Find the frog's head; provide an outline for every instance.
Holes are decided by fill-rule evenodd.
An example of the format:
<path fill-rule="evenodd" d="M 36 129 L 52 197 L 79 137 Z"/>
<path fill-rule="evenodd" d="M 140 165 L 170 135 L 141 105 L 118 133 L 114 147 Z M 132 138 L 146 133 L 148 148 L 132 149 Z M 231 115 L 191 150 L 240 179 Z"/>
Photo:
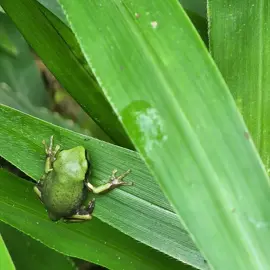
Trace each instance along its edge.
<path fill-rule="evenodd" d="M 64 174 L 70 178 L 71 178 L 77 181 L 81 181 L 84 180 L 88 171 L 89 165 L 88 156 L 86 151 L 84 147 L 82 146 L 78 146 L 68 150 L 62 150 L 62 151 L 58 153 L 57 157 L 53 165 L 54 170 L 59 174 Z"/>

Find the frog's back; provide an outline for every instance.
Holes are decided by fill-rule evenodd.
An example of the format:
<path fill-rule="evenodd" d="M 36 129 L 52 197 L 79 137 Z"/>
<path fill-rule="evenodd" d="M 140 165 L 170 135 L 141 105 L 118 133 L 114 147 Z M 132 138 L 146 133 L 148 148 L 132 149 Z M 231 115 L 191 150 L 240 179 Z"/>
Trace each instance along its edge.
<path fill-rule="evenodd" d="M 69 179 L 65 179 L 61 178 L 61 181 L 52 171 L 48 176 L 42 188 L 42 198 L 41 198 L 43 202 L 46 206 L 48 212 L 51 218 L 57 220 L 63 217 L 69 217 L 74 214 L 80 207 L 85 197 L 86 189 L 83 181 L 75 184 L 73 181 L 69 181 Z"/>

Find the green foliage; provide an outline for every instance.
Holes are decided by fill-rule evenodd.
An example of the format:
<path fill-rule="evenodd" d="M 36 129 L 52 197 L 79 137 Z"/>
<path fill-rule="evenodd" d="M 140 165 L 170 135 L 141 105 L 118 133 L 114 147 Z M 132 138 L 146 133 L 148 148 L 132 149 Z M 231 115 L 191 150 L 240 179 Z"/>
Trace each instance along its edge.
<path fill-rule="evenodd" d="M 198 246 L 203 252 L 211 266 L 218 269 L 252 269 L 269 264 L 268 248 L 270 211 L 270 192 L 265 171 L 251 141 L 245 137 L 246 129 L 225 83 L 198 36 L 195 32 L 183 11 L 176 1 L 155 0 L 155 4 L 143 0 L 122 2 L 114 1 L 100 1 L 100 5 L 85 0 L 78 3 L 66 0 L 61 0 L 66 15 L 90 66 L 95 72 L 103 89 L 121 120 L 134 144 L 139 151 L 183 222 Z M 99 46 L 95 45 L 94 38 L 101 33 Z M 200 227 L 195 221 L 200 220 Z"/>
<path fill-rule="evenodd" d="M 89 113 L 94 121 L 116 142 L 120 145 L 131 148 L 132 146 L 130 142 L 111 107 L 103 95 L 97 82 L 93 75 L 84 65 L 84 59 L 80 54 L 80 50 L 73 35 L 66 25 L 42 6 L 36 0 L 18 1 L 1 0 L 1 5 L 12 19 L 23 34 L 29 43 L 35 50 L 55 76 L 70 94 L 78 101 L 85 111 Z"/>
<path fill-rule="evenodd" d="M 92 166 L 91 181 L 96 185 L 106 182 L 113 169 L 117 168 L 120 173 L 130 168 L 133 172 L 127 177 L 127 181 L 132 181 L 136 184 L 132 187 L 125 187 L 115 190 L 108 194 L 98 197 L 94 213 L 96 217 L 126 234 L 175 258 L 196 266 L 203 268 L 205 264 L 202 257 L 181 225 L 161 191 L 137 153 L 57 127 L 3 106 L 0 109 L 0 122 L 4 123 L 0 131 L 0 155 L 11 162 L 32 178 L 38 180 L 44 172 L 44 165 L 45 159 L 44 148 L 41 143 L 43 139 L 47 139 L 53 134 L 57 144 L 66 149 L 82 144 L 90 153 Z M 67 234 L 66 238 L 60 241 L 62 247 L 64 241 L 71 250 L 56 248 L 63 253 L 90 260 L 81 252 L 88 238 L 78 238 L 77 243 L 79 247 L 73 250 L 73 246 L 69 245 L 72 235 Z M 104 231 L 97 226 L 92 228 L 92 221 L 78 225 L 81 230 L 95 235 L 102 243 L 112 241 L 104 239 Z M 34 207 L 47 219 L 45 211 L 36 198 L 33 202 Z M 46 237 L 38 239 L 45 243 L 50 234 L 49 230 L 40 226 L 34 230 L 41 230 Z M 10 223 L 10 219 L 0 214 L 0 220 Z M 16 160 L 13 153 L 9 151 L 11 145 L 16 148 Z M 63 224 L 61 228 L 71 230 L 70 225 Z M 20 221 L 15 227 L 23 231 L 22 225 Z M 136 242 L 131 242 L 135 249 L 139 248 Z M 35 198 L 35 194 L 31 190 L 29 196 Z M 15 128 L 23 124 L 24 130 Z M 46 224 L 53 223 L 48 220 Z M 35 237 L 34 232 L 30 235 Z M 52 224 L 49 228 L 54 228 Z"/>
<path fill-rule="evenodd" d="M 0 234 L 0 256 L 1 260 L 0 261 L 0 269 L 13 270 L 15 270 L 15 268 L 11 258 L 3 240 L 2 236 Z"/>
<path fill-rule="evenodd" d="M 137 269 L 141 267 L 143 261 L 143 269 L 163 269 L 167 267 L 182 269 L 183 265 L 179 262 L 172 260 L 165 256 L 137 242 L 102 222 L 96 219 L 80 224 L 75 224 L 55 223 L 48 219 L 47 214 L 33 191 L 33 184 L 23 180 L 0 169 L 1 182 L 0 183 L 0 219 L 4 221 L 28 235 L 57 251 L 69 256 L 81 258 L 107 267 L 111 269 L 118 269 L 125 265 L 130 269 Z"/>
<path fill-rule="evenodd" d="M 53 223 L 49 220 L 43 206 L 39 202 L 32 190 L 33 184 L 0 169 L 0 219 L 49 247 L 66 255 L 84 259 L 114 269 L 183 269 L 197 268 L 204 269 L 262 269 L 270 265 L 268 250 L 270 235 L 270 199 L 269 180 L 252 140 L 251 135 L 267 167 L 269 170 L 268 99 L 269 4 L 265 1 L 251 2 L 246 6 L 237 1 L 209 1 L 210 46 L 213 60 L 207 50 L 205 11 L 206 1 L 180 1 L 188 12 L 189 18 L 177 0 L 166 1 L 124 0 L 73 1 L 67 0 L 52 1 L 40 0 L 0 0 L 2 6 L 32 47 L 37 52 L 67 90 L 116 144 L 129 148 L 136 148 L 138 153 L 55 126 L 5 106 L 0 106 L 0 155 L 36 181 L 43 173 L 45 156 L 41 141 L 53 135 L 63 149 L 82 144 L 91 153 L 92 167 L 91 183 L 99 184 L 106 180 L 115 167 L 121 172 L 130 168 L 132 172 L 126 180 L 135 182 L 134 187 L 125 187 L 97 197 L 97 203 L 93 221 L 80 224 Z M 9 58 L 18 56 L 18 47 L 5 31 L 0 31 L 0 36 L 4 41 L 0 48 Z M 6 95 L 6 99 L 21 106 L 21 99 L 13 99 Z M 238 110 L 237 105 L 247 123 L 247 128 Z"/>
<path fill-rule="evenodd" d="M 89 134 L 91 133 L 82 129 L 75 123 L 65 120 L 57 113 L 52 113 L 49 109 L 50 102 L 34 60 L 33 54 L 32 54 L 28 45 L 13 23 L 6 14 L 0 12 L 0 46 L 3 49 L 0 49 L 0 103 L 10 106 L 19 110 L 63 127 L 84 133 Z"/>
<path fill-rule="evenodd" d="M 49 101 L 42 83 L 40 74 L 39 74 L 29 47 L 28 45 L 16 28 L 16 27 L 7 15 L 3 13 L 0 13 L 0 38 L 3 50 L 0 49 L 0 87 L 4 88 L 4 86 L 9 87 L 13 95 L 21 96 L 37 106 L 47 107 Z M 0 100 L 3 101 L 2 94 L 6 90 L 2 89 L 0 93 Z"/>
<path fill-rule="evenodd" d="M 221 2 L 219 1 L 209 0 L 209 7 L 210 32 L 211 52 L 229 87 L 238 107 L 242 114 L 252 137 L 267 170 L 270 171 L 270 142 L 269 138 L 270 130 L 269 120 L 270 116 L 270 110 L 269 106 L 270 94 L 269 88 L 270 80 L 270 52 L 270 7 L 269 1 L 249 1 L 243 6 L 239 1 L 227 0 Z M 249 10 L 246 9 L 249 5 Z"/>
<path fill-rule="evenodd" d="M 34 240 L 28 236 L 22 233 L 15 229 L 10 226 L 0 222 L 0 230 L 3 237 L 6 243 L 14 263 L 17 269 L 28 269 L 26 270 L 37 269 L 45 270 L 50 269 L 68 270 L 75 269 L 71 260 L 60 254 L 48 248 L 39 242 Z M 1 269 L 7 269 L 6 267 L 0 268 Z"/>

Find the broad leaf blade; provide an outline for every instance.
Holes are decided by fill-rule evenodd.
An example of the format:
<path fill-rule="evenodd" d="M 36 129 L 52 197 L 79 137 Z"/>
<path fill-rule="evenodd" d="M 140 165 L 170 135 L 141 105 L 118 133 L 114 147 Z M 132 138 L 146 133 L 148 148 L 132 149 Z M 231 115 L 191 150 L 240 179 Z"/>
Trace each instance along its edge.
<path fill-rule="evenodd" d="M 270 110 L 269 102 L 270 100 L 270 93 L 269 89 L 270 81 L 270 29 L 270 5 L 269 1 L 247 1 L 246 5 L 241 5 L 239 1 L 228 0 L 220 1 L 209 0 L 209 6 L 210 34 L 211 52 L 228 85 L 243 116 L 258 150 L 269 173 L 270 170 L 270 128 L 269 124 Z"/>
<path fill-rule="evenodd" d="M 9 226 L 1 222 L 0 223 L 0 230 L 1 234 L 4 239 L 16 267 L 16 269 L 28 269 L 26 270 L 35 269 L 39 269 L 44 270 L 51 269 L 68 270 L 75 269 L 74 262 L 73 264 L 72 260 L 64 256 L 45 246 L 39 242 L 34 240 L 28 236 Z M 4 270 L 8 268 L 0 268 Z"/>
<path fill-rule="evenodd" d="M 89 151 L 91 159 L 92 169 L 90 181 L 97 185 L 107 181 L 113 169 L 117 168 L 119 172 L 123 172 L 130 168 L 132 171 L 126 180 L 134 182 L 134 186 L 117 189 L 103 196 L 98 196 L 94 215 L 98 218 L 137 240 L 163 252 L 170 256 L 199 268 L 206 268 L 206 264 L 187 233 L 183 228 L 164 196 L 143 162 L 137 153 L 63 129 L 29 116 L 7 107 L 3 106 L 0 109 L 0 155 L 20 169 L 28 175 L 37 180 L 44 174 L 44 166 L 45 158 L 43 145 L 41 143 L 43 139 L 47 139 L 54 134 L 55 143 L 59 144 L 63 149 L 68 149 L 75 146 L 82 145 Z M 82 230 L 90 232 L 87 223 L 81 225 Z M 16 149 L 16 156 L 10 149 Z M 39 204 L 38 199 L 34 203 Z M 42 206 L 44 215 L 45 210 Z"/>
<path fill-rule="evenodd" d="M 91 67 L 103 88 L 104 92 L 121 118 L 124 125 L 135 145 L 142 155 L 187 228 L 212 267 L 218 269 L 259 269 L 264 265 L 269 265 L 268 247 L 270 239 L 269 223 L 270 219 L 270 193 L 268 179 L 251 140 L 245 136 L 247 130 L 239 114 L 227 87 L 213 62 L 180 5 L 175 1 L 135 1 L 123 0 L 90 1 L 84 0 L 78 2 L 66 0 L 60 0 L 73 30 Z M 98 47 L 94 41 L 94 36 L 99 38 Z"/>
<path fill-rule="evenodd" d="M 66 255 L 81 258 L 112 269 L 123 269 L 123 266 L 129 269 L 163 269 L 167 267 L 176 267 L 178 270 L 186 267 L 180 263 L 170 259 L 151 249 L 135 241 L 95 218 L 89 222 L 82 224 L 75 224 L 55 223 L 49 220 L 42 205 L 38 202 L 33 190 L 33 184 L 23 180 L 0 169 L 1 182 L 0 183 L 0 219 L 46 245 Z"/>

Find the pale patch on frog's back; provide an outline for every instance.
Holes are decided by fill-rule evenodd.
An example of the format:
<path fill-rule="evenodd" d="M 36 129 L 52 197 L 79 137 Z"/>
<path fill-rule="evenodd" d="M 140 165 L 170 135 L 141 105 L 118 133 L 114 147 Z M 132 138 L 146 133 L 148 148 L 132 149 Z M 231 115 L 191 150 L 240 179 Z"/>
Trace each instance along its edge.
<path fill-rule="evenodd" d="M 64 150 L 59 153 L 59 155 L 53 165 L 53 167 L 55 171 L 58 175 L 58 179 L 63 182 L 67 182 L 67 180 L 71 181 L 78 182 L 84 181 L 86 172 L 87 172 L 88 167 L 88 163 L 85 154 L 85 150 L 82 146 L 78 146 L 68 150 Z"/>

